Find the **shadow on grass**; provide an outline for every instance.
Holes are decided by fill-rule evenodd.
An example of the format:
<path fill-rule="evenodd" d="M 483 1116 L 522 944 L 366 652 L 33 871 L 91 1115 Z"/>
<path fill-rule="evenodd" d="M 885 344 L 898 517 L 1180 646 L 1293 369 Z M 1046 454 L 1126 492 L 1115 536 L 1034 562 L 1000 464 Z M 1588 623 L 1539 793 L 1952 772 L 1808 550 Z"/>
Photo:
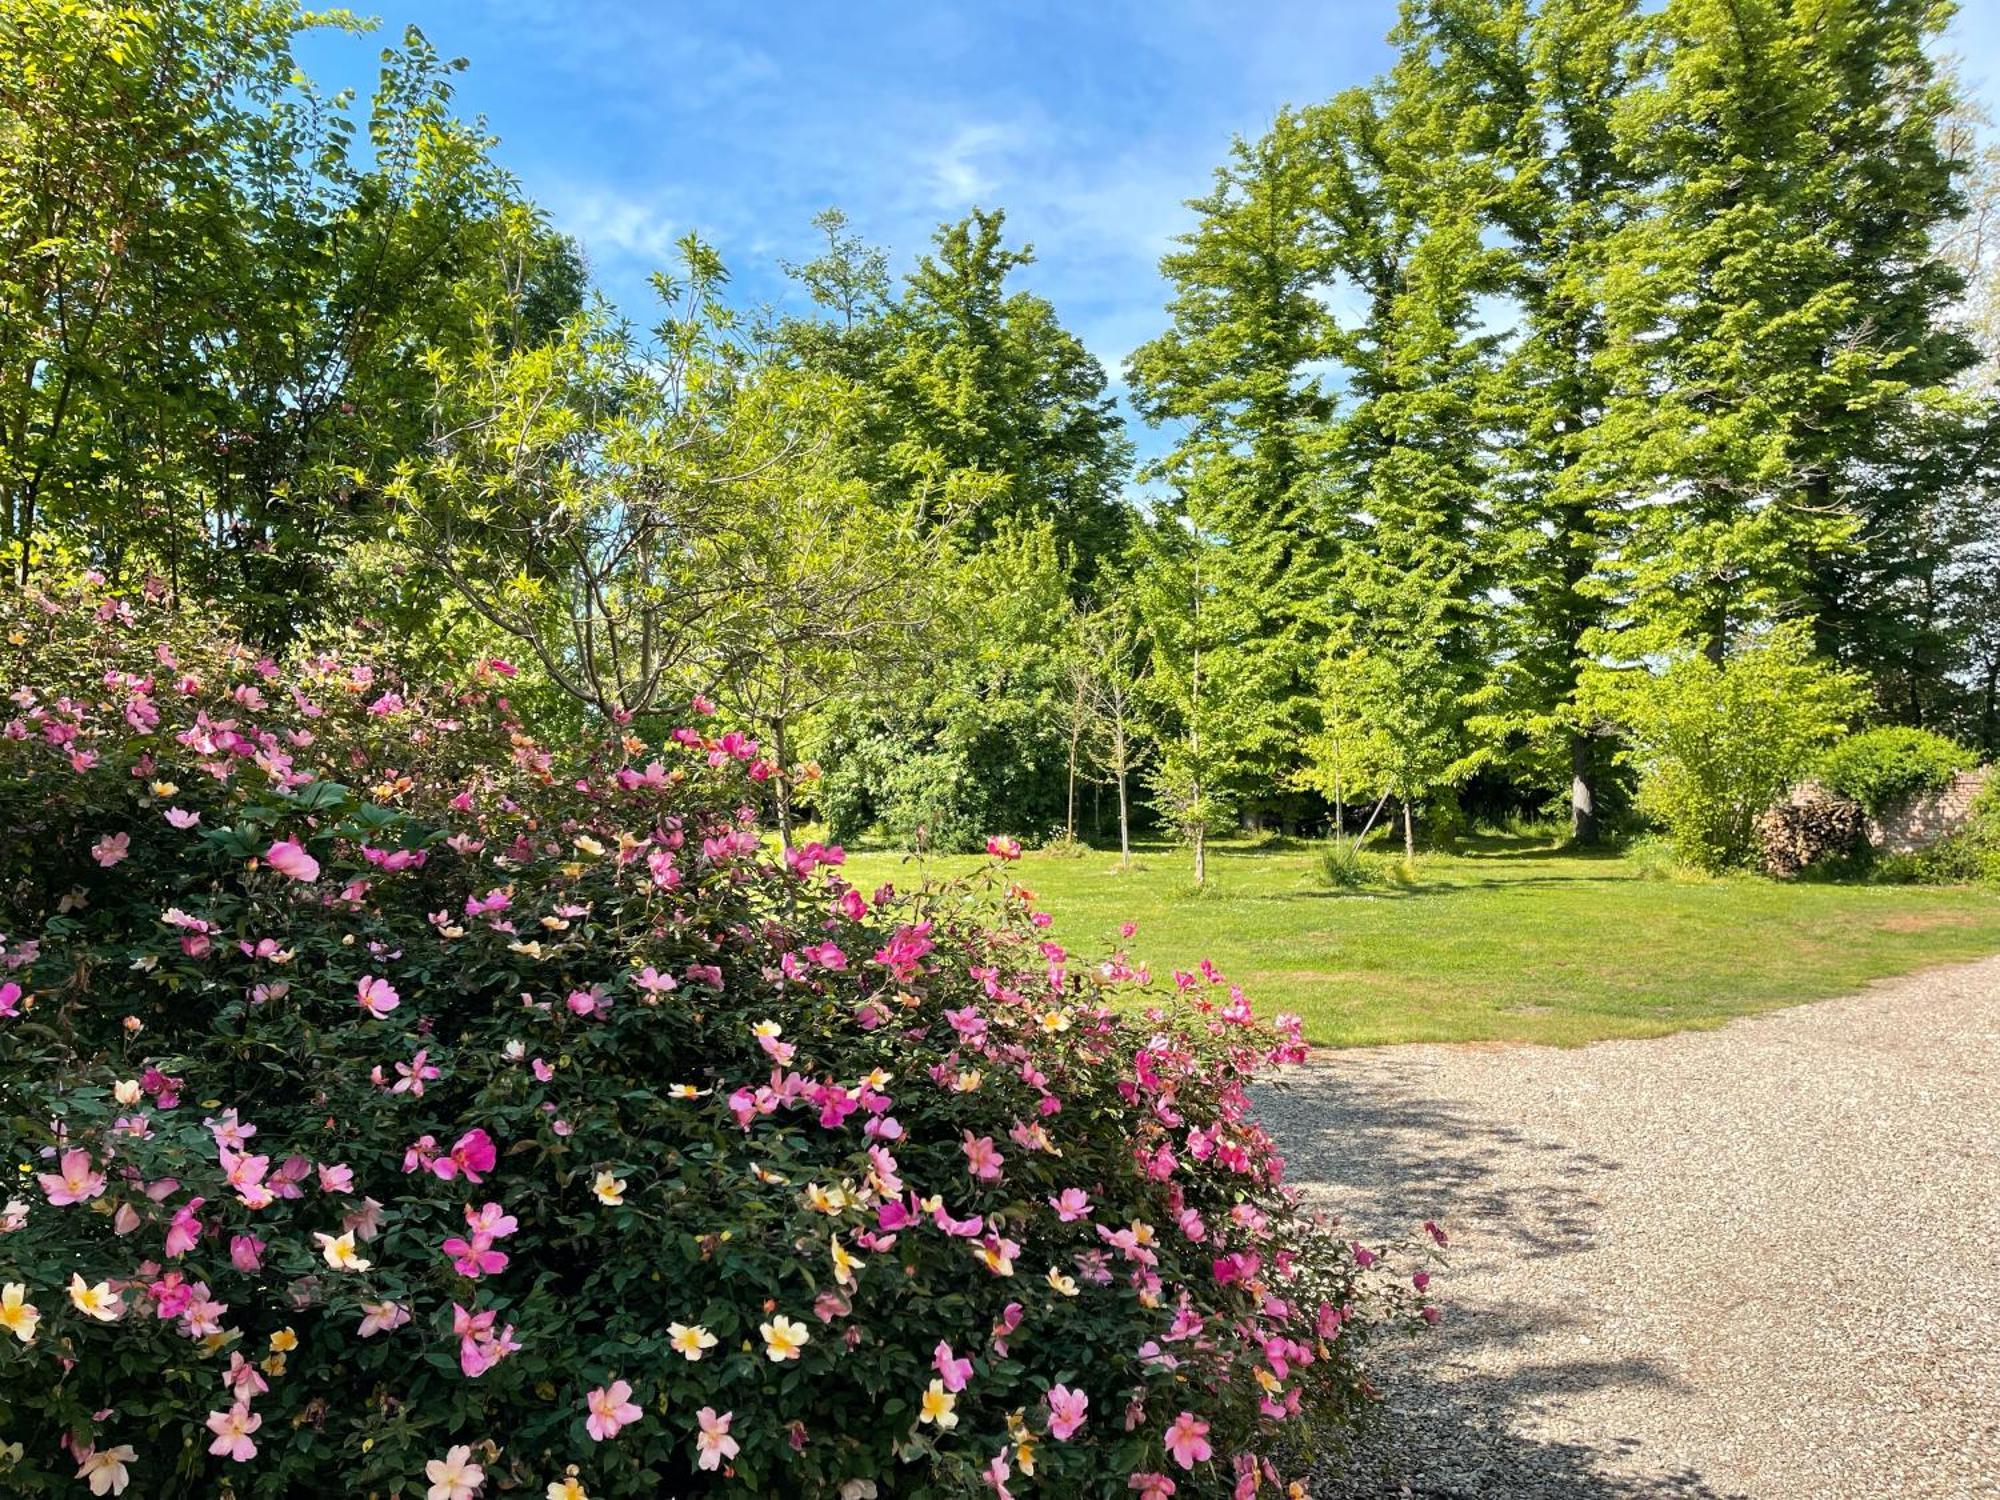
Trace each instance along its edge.
<path fill-rule="evenodd" d="M 1300 897 L 1315 898 L 1373 897 L 1378 898 L 1434 897 L 1532 887 L 1595 888 L 1625 887 L 1636 883 L 1634 877 L 1623 875 L 1526 875 L 1508 878 L 1483 878 L 1453 881 L 1448 879 L 1423 880 L 1420 866 L 1418 877 L 1408 882 L 1349 889 L 1314 886 L 1287 892 L 1258 892 L 1232 898 L 1248 901 L 1281 901 Z"/>
<path fill-rule="evenodd" d="M 1462 837 L 1456 852 L 1458 857 L 1474 860 L 1536 860 L 1615 861 L 1624 857 L 1626 851 L 1615 843 L 1577 845 L 1562 841 L 1552 841 L 1544 836 L 1476 833 Z"/>

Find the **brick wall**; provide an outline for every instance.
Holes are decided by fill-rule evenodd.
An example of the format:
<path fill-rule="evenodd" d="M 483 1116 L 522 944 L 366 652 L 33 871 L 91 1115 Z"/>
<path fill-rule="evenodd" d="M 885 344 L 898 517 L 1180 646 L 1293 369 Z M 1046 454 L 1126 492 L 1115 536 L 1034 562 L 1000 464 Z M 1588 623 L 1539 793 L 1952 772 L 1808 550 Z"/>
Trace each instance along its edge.
<path fill-rule="evenodd" d="M 1992 773 L 1992 767 L 1961 773 L 1939 791 L 1919 797 L 1902 807 L 1893 809 L 1880 819 L 1869 818 L 1866 831 L 1870 842 L 1876 849 L 1891 853 L 1912 853 L 1964 828 L 1972 805 Z"/>

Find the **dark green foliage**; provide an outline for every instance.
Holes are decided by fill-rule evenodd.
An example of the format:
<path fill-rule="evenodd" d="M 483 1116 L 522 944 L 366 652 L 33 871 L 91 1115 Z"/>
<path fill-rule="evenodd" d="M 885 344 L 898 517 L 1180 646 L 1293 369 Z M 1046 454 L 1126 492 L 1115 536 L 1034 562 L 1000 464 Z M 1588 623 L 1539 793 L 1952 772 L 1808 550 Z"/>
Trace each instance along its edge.
<path fill-rule="evenodd" d="M 1336 327 L 1322 298 L 1334 273 L 1320 170 L 1330 137 L 1321 110 L 1286 110 L 1254 143 L 1236 139 L 1208 194 L 1192 203 L 1202 219 L 1160 263 L 1172 287 L 1168 330 L 1133 353 L 1126 367 L 1136 407 L 1150 422 L 1172 425 L 1176 443 L 1144 476 L 1170 485 L 1173 525 L 1198 527 L 1219 598 L 1252 616 L 1248 630 L 1233 631 L 1239 660 L 1253 666 L 1266 696 L 1255 715 L 1239 724 L 1230 760 L 1249 805 L 1267 804 L 1295 763 L 1297 735 L 1312 723 L 1313 591 L 1340 535 L 1313 512 L 1312 482 L 1320 466 L 1313 450 L 1336 407 L 1329 380 L 1317 367 L 1330 351 Z"/>
<path fill-rule="evenodd" d="M 1871 0 L 1832 8 L 1791 0 L 1673 0 L 1652 20 L 1658 75 L 1620 115 L 1621 142 L 1645 172 L 1643 212 L 1619 233 L 1605 295 L 1616 346 L 1614 391 L 1602 432 L 1602 461 L 1617 466 L 1634 501 L 1667 490 L 1675 503 L 1645 507 L 1612 573 L 1631 592 L 1633 645 L 1681 641 L 1718 653 L 1741 625 L 1781 612 L 1814 616 L 1822 653 L 1872 671 L 1907 652 L 1897 580 L 1916 566 L 1923 539 L 1913 507 L 1952 381 L 1974 354 L 1946 317 L 1961 280 L 1937 253 L 1933 236 L 1962 208 L 1937 130 L 1952 101 L 1928 54 L 1948 11 L 1928 0 Z"/>
<path fill-rule="evenodd" d="M 1438 49 L 1432 87 L 1471 138 L 1472 167 L 1484 169 L 1484 233 L 1499 249 L 1498 273 L 1514 322 L 1491 385 L 1487 419 L 1495 442 L 1481 541 L 1489 577 L 1503 591 L 1494 614 L 1495 681 L 1480 716 L 1504 769 L 1526 786 L 1566 800 L 1572 837 L 1588 842 L 1617 804 L 1610 743 L 1581 702 L 1580 686 L 1613 605 L 1596 570 L 1625 527 L 1616 472 L 1591 460 L 1613 384 L 1604 293 L 1613 237 L 1637 214 L 1643 173 L 1618 138 L 1617 115 L 1645 81 L 1644 25 L 1632 0 L 1555 0 L 1530 8 L 1461 0 L 1438 0 L 1410 8 L 1404 27 L 1416 41 Z"/>
<path fill-rule="evenodd" d="M 1038 842 L 1065 825 L 1067 742 L 1060 710 L 1070 689 L 1063 633 L 1068 613 L 1065 572 L 1051 527 L 1024 529 L 1007 522 L 991 543 L 954 562 L 933 652 L 882 695 L 832 704 L 806 742 L 828 770 L 810 794 L 834 837 L 852 839 L 878 829 L 901 847 L 972 851 L 999 832 Z"/>
<path fill-rule="evenodd" d="M 1102 369 L 1043 297 L 1009 284 L 1034 261 L 1032 249 L 1006 244 L 1003 214 L 979 212 L 945 226 L 899 290 L 890 285 L 886 257 L 849 233 L 844 216 L 831 210 L 816 221 L 827 238 L 823 255 L 789 270 L 809 291 L 821 315 L 780 324 L 779 344 L 800 368 L 837 377 L 853 394 L 853 414 L 838 461 L 886 507 L 950 538 L 953 555 L 936 562 L 936 626 L 919 658 L 827 707 L 801 738 L 826 765 L 826 776 L 808 795 L 839 837 L 878 828 L 900 845 L 972 850 L 999 831 L 1039 841 L 1066 823 L 1069 758 L 1062 713 L 1071 687 L 1063 646 L 1071 597 L 1122 585 L 1109 572 L 1136 519 L 1119 494 L 1131 457 Z"/>
<path fill-rule="evenodd" d="M 1174 286 L 1170 330 L 1136 354 L 1129 369 L 1142 412 L 1176 424 L 1177 444 L 1159 468 L 1226 551 L 1258 618 L 1240 650 L 1270 657 L 1277 756 L 1245 764 L 1342 804 L 1380 784 L 1418 800 L 1484 766 L 1572 802 L 1572 833 L 1588 839 L 1617 749 L 1616 726 L 1593 709 L 1588 674 L 1697 649 L 1716 662 L 1778 620 L 1811 618 L 1818 654 L 1864 673 L 1881 710 L 1928 721 L 1973 698 L 1948 672 L 1983 673 L 1977 606 L 1983 509 L 1965 493 L 1991 447 L 1992 405 L 1954 388 L 1975 354 L 1953 317 L 1962 279 L 1943 243 L 1961 203 L 1954 91 L 1930 58 L 1946 10 L 1923 0 L 1864 0 L 1832 10 L 1794 0 L 1541 0 L 1406 0 L 1391 70 L 1372 87 L 1280 115 L 1263 138 L 1234 144 L 1196 227 L 1161 265 Z"/>

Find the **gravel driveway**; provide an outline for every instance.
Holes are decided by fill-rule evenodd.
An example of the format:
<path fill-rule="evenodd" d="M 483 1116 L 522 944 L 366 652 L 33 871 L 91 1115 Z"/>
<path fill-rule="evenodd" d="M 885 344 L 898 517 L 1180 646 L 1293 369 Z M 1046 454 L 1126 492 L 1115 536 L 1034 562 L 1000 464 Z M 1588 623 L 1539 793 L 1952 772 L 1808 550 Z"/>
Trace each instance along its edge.
<path fill-rule="evenodd" d="M 1267 1122 L 1289 1149 L 1292 1179 L 1332 1204 L 1357 1237 L 1400 1239 L 1433 1217 L 1452 1233 L 1444 1326 L 1430 1339 L 1383 1349 L 1375 1363 L 1387 1410 L 1355 1455 L 1318 1477 L 1315 1496 L 1578 1500 L 1679 1497 L 1683 1500 L 1963 1500 L 2000 1495 L 2000 958 L 1886 981 L 1861 994 L 1738 1022 L 1721 1030 L 1569 1050 L 1424 1045 L 1327 1054 L 1263 1100 Z"/>

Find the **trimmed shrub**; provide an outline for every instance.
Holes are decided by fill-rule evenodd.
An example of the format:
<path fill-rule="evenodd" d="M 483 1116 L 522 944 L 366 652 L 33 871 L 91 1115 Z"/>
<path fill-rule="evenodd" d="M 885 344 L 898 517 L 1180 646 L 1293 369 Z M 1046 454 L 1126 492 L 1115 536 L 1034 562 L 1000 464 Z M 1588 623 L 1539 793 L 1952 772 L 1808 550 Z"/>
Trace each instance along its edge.
<path fill-rule="evenodd" d="M 1296 1021 L 1266 1029 L 1212 969 L 1159 986 L 1121 955 L 1094 965 L 1065 952 L 999 858 L 975 881 L 908 892 L 851 888 L 837 848 L 766 849 L 749 810 L 770 770 L 753 741 L 704 725 L 557 754 L 512 719 L 499 661 L 444 691 L 328 655 L 283 668 L 164 608 L 91 594 L 0 603 L 8 708 L 0 770 L 0 1136 L 21 1173 L 0 1214 L 0 1491 L 168 1496 L 423 1495 L 663 1494 L 962 1495 L 1026 1474 L 1055 1494 L 1125 1494 L 1166 1473 L 1184 1496 L 1251 1492 L 1367 1397 L 1356 1349 L 1371 1332 L 1437 1315 L 1413 1280 L 1304 1215 L 1280 1189 L 1280 1162 L 1245 1100 L 1250 1070 L 1301 1055 Z"/>
<path fill-rule="evenodd" d="M 1871 816 L 1879 817 L 1919 796 L 1941 790 L 1959 773 L 1977 764 L 1977 754 L 1945 736 L 1928 730 L 1898 726 L 1872 729 L 1844 738 L 1821 757 L 1815 769 L 1816 778 L 1829 790 L 1860 805 Z"/>
<path fill-rule="evenodd" d="M 1846 798 L 1808 791 L 1760 813 L 1756 825 L 1761 863 L 1765 872 L 1779 878 L 1792 878 L 1813 867 L 1864 855 L 1867 849 L 1866 818 L 1861 806 Z"/>

